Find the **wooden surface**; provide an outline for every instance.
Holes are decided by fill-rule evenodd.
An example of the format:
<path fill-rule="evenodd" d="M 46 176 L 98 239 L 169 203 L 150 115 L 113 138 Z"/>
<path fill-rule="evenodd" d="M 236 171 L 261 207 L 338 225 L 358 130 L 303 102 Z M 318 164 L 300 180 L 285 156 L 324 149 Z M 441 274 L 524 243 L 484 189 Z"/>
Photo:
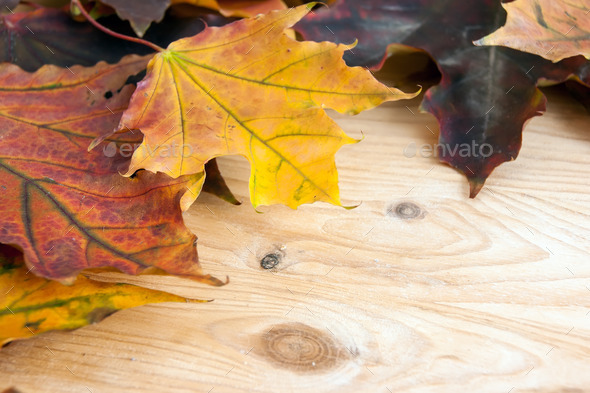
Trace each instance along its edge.
<path fill-rule="evenodd" d="M 549 113 L 528 123 L 524 136 L 524 146 L 517 161 L 498 167 L 476 200 L 469 200 L 466 179 L 434 158 L 404 157 L 403 150 L 410 143 L 436 143 L 436 123 L 430 115 L 417 113 L 418 100 L 390 104 L 354 117 L 335 117 L 352 137 L 366 136 L 364 142 L 344 148 L 337 156 L 343 200 L 350 205 L 363 203 L 351 211 L 323 204 L 309 205 L 293 211 L 281 206 L 262 208 L 264 214 L 255 213 L 247 199 L 248 164 L 241 158 L 222 159 L 220 164 L 230 186 L 245 203 L 236 207 L 204 194 L 186 215 L 186 222 L 199 237 L 199 251 L 204 270 L 219 277 L 229 276 L 232 283 L 222 288 L 207 287 L 174 277 L 139 277 L 126 280 L 192 297 L 215 299 L 212 303 L 150 305 L 120 312 L 95 325 L 72 332 L 54 332 L 13 344 L 0 351 L 0 389 L 15 385 L 23 392 L 384 392 L 590 392 L 590 118 L 582 107 L 558 90 L 549 92 Z M 270 253 L 280 261 L 274 269 L 262 270 L 259 262 Z"/>

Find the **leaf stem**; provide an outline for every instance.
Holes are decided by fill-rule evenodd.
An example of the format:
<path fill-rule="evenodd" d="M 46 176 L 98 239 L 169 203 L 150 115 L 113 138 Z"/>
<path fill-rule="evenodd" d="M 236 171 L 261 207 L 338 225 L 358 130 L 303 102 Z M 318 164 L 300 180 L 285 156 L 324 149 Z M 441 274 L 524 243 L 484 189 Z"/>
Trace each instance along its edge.
<path fill-rule="evenodd" d="M 164 51 L 164 48 L 157 45 L 146 40 L 134 37 L 129 36 L 115 32 L 100 24 L 96 20 L 92 18 L 80 2 L 80 0 L 71 0 L 73 4 L 75 4 L 85 18 L 94 26 L 105 33 L 117 38 L 140 44 L 145 45 L 153 49 L 158 52 Z"/>

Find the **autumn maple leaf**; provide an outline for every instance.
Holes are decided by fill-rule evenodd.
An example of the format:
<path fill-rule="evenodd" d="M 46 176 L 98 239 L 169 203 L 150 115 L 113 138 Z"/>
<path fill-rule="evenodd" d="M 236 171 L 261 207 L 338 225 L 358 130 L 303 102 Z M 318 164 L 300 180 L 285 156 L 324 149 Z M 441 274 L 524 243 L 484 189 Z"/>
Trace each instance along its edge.
<path fill-rule="evenodd" d="M 506 13 L 498 0 L 461 1 L 457 0 L 375 0 L 365 1 L 339 0 L 333 7 L 318 10 L 295 27 L 306 40 L 333 40 L 337 42 L 350 42 L 358 38 L 359 44 L 353 54 L 349 53 L 345 58 L 349 65 L 379 69 L 387 57 L 413 49 L 425 51 L 433 57 L 442 75 L 441 83 L 425 92 L 422 108 L 435 116 L 441 126 L 437 151 L 439 159 L 463 172 L 470 182 L 470 197 L 475 197 L 488 177 L 499 164 L 516 159 L 521 146 L 523 126 L 529 118 L 543 114 L 547 100 L 537 86 L 538 82 L 557 83 L 570 79 L 579 81 L 590 87 L 590 62 L 580 56 L 568 59 L 556 64 L 536 56 L 502 47 L 477 47 L 472 42 L 492 32 L 504 23 Z"/>
<path fill-rule="evenodd" d="M 18 66 L 27 71 L 34 71 L 46 64 L 52 64 L 64 67 L 70 67 L 74 65 L 93 66 L 100 61 L 116 63 L 124 56 L 130 54 L 143 55 L 154 52 L 151 48 L 108 35 L 88 23 L 75 22 L 67 13 L 60 9 L 42 8 L 32 11 L 28 11 L 0 14 L 0 62 L 9 62 Z M 162 23 L 152 26 L 144 38 L 159 45 L 167 45 L 174 40 L 199 33 L 205 25 L 216 26 L 225 24 L 230 20 L 219 15 L 209 14 L 197 17 L 183 18 L 168 17 Z M 107 27 L 123 33 L 132 33 L 123 21 L 116 18 L 100 18 L 101 23 Z"/>
<path fill-rule="evenodd" d="M 114 8 L 121 19 L 128 20 L 133 29 L 138 36 L 142 37 L 153 22 L 159 22 L 164 18 L 165 12 L 171 4 L 189 4 L 197 7 L 201 7 L 219 11 L 223 15 L 227 17 L 250 17 L 273 10 L 282 9 L 286 8 L 282 0 L 172 0 L 101 0 L 101 2 Z"/>
<path fill-rule="evenodd" d="M 415 97 L 417 93 L 407 94 L 377 82 L 367 69 L 346 67 L 342 59 L 342 54 L 353 46 L 324 43 L 298 42 L 283 32 L 305 16 L 315 4 L 310 4 L 238 21 L 220 28 L 208 28 L 196 36 L 176 41 L 150 61 L 146 77 L 139 85 L 117 129 L 123 131 L 139 129 L 144 135 L 143 143 L 134 153 L 127 176 L 142 168 L 155 172 L 163 172 L 173 177 L 202 172 L 204 164 L 214 157 L 235 154 L 245 156 L 251 164 L 250 195 L 253 206 L 282 203 L 293 208 L 305 203 L 324 201 L 339 205 L 340 201 L 334 155 L 342 145 L 354 143 L 323 110 L 328 107 L 342 113 L 355 114 L 386 101 Z M 183 147 L 183 154 L 172 157 L 158 153 L 174 144 Z"/>
<path fill-rule="evenodd" d="M 476 45 L 501 45 L 535 54 L 556 62 L 568 57 L 582 55 L 590 59 L 590 28 L 590 0 L 521 0 L 502 4 L 508 14 L 506 24 L 495 32 L 475 42 Z"/>
<path fill-rule="evenodd" d="M 131 55 L 115 65 L 100 63 L 93 68 L 44 66 L 35 73 L 28 73 L 11 64 L 0 65 L 0 208 L 0 242 L 17 247 L 24 252 L 26 265 L 36 274 L 48 278 L 71 282 L 81 269 L 111 266 L 127 273 L 137 273 L 151 267 L 156 267 L 174 274 L 192 276 L 199 280 L 213 284 L 221 284 L 217 279 L 203 275 L 197 260 L 196 237 L 184 226 L 180 204 L 189 205 L 200 191 L 204 176 L 200 174 L 173 179 L 163 174 L 140 173 L 132 179 L 122 177 L 119 172 L 126 170 L 130 159 L 123 153 L 129 154 L 142 138 L 137 132 L 110 138 L 105 148 L 88 153 L 87 146 L 95 138 L 117 124 L 133 90 L 133 85 L 124 85 L 127 78 L 145 68 L 147 58 Z"/>
<path fill-rule="evenodd" d="M 36 276 L 25 266 L 22 254 L 13 248 L 0 244 L 0 287 L 9 289 L 0 299 L 0 347 L 10 341 L 17 339 L 29 338 L 37 334 L 52 330 L 69 330 L 97 322 L 116 311 L 149 303 L 172 302 L 186 302 L 190 300 L 180 296 L 127 284 L 109 283 L 92 280 L 81 274 L 72 285 L 66 286 L 58 282 Z"/>

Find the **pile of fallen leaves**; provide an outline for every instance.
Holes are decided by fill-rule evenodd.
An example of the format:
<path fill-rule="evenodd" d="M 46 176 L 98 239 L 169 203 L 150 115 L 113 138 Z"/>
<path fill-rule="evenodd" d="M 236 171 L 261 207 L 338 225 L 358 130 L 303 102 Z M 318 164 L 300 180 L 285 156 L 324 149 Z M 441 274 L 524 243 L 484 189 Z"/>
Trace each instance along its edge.
<path fill-rule="evenodd" d="M 545 111 L 545 98 L 536 85 L 571 80 L 577 96 L 588 102 L 590 71 L 588 35 L 590 0 L 540 1 L 519 0 L 502 5 L 498 0 L 463 2 L 456 0 L 338 0 L 323 4 L 276 0 L 144 0 L 56 1 L 53 8 L 11 0 L 2 0 L 0 71 L 0 343 L 54 329 L 72 329 L 98 320 L 116 310 L 150 302 L 186 300 L 177 296 L 128 285 L 93 281 L 86 273 L 90 269 L 114 268 L 126 273 L 165 272 L 217 286 L 224 283 L 202 272 L 198 262 L 195 236 L 184 225 L 182 214 L 204 190 L 237 204 L 220 173 L 214 158 L 226 155 L 244 155 L 251 165 L 249 187 L 252 206 L 283 204 L 293 208 L 320 200 L 341 206 L 334 156 L 342 145 L 354 143 L 324 111 L 325 107 L 352 115 L 389 101 L 416 97 L 419 87 L 408 93 L 378 82 L 371 73 L 381 68 L 387 58 L 414 51 L 429 53 L 440 71 L 440 82 L 426 91 L 422 106 L 439 120 L 441 146 L 491 146 L 490 155 L 465 155 L 453 148 L 439 152 L 440 159 L 466 173 L 474 197 L 497 165 L 517 157 L 524 121 Z"/>

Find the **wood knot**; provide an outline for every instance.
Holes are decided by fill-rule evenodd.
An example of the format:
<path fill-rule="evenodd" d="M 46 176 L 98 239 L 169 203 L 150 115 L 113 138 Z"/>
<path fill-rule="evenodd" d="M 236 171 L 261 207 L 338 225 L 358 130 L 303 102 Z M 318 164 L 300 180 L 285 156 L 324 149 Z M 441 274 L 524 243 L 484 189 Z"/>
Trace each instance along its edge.
<path fill-rule="evenodd" d="M 332 369 L 351 357 L 343 346 L 336 342 L 331 333 L 322 331 L 300 323 L 286 324 L 276 325 L 270 330 L 262 335 L 260 348 L 263 355 L 280 367 L 299 372 L 320 372 Z"/>
<path fill-rule="evenodd" d="M 389 212 L 402 219 L 409 219 L 422 218 L 424 215 L 420 207 L 412 202 L 402 202 L 396 206 L 389 209 Z"/>
<path fill-rule="evenodd" d="M 263 269 L 271 269 L 275 267 L 280 263 L 281 259 L 281 255 L 277 253 L 270 253 L 266 255 L 261 259 L 260 264 Z"/>

